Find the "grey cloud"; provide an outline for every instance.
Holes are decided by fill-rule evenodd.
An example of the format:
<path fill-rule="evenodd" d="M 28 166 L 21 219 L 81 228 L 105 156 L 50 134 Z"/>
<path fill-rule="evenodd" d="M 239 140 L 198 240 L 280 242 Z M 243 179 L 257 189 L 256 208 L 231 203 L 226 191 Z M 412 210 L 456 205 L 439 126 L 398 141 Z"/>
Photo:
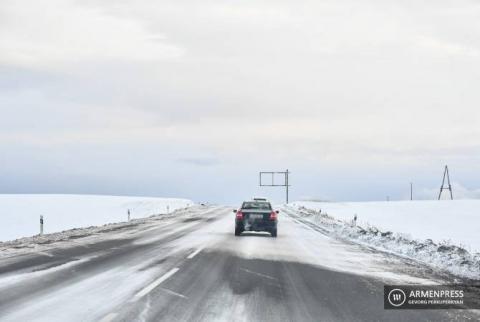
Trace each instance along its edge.
<path fill-rule="evenodd" d="M 190 165 L 205 167 L 206 166 L 214 166 L 220 164 L 221 162 L 219 159 L 215 158 L 208 158 L 191 157 L 187 158 L 181 158 L 176 160 L 179 162 L 184 163 Z"/>
<path fill-rule="evenodd" d="M 197 176 L 196 170 L 218 171 L 226 187 L 241 180 L 239 195 L 256 185 L 245 178 L 260 168 L 295 166 L 300 174 L 323 168 L 313 179 L 303 178 L 297 195 L 364 199 L 381 197 L 388 188 L 400 195 L 389 179 L 401 181 L 395 173 L 410 166 L 412 175 L 421 176 L 425 163 L 455 162 L 457 168 L 476 169 L 480 118 L 478 82 L 480 63 L 475 53 L 480 50 L 478 8 L 473 1 L 433 1 L 408 3 L 396 1 L 251 1 L 247 2 L 111 1 L 63 1 L 41 20 L 32 15 L 28 21 L 15 20 L 14 12 L 25 18 L 28 12 L 14 0 L 0 6 L 0 15 L 13 15 L 8 19 L 0 19 L 2 41 L 6 50 L 0 54 L 0 147 L 9 160 L 9 180 L 0 187 L 7 192 L 15 175 L 30 167 L 35 189 L 42 190 L 41 178 L 33 175 L 51 164 L 50 174 L 65 163 L 61 176 L 68 178 L 81 169 L 89 179 L 67 189 L 84 191 L 107 180 L 102 189 L 127 193 L 130 186 L 134 193 L 166 193 L 166 187 L 156 189 L 155 182 L 163 180 L 178 193 L 199 194 L 197 186 L 183 187 L 174 180 L 175 176 Z M 97 25 L 96 42 L 90 43 L 81 18 L 61 35 L 67 40 L 82 39 L 81 54 L 71 50 L 69 42 L 58 41 L 52 36 L 57 16 L 74 16 L 78 9 L 96 16 L 102 23 Z M 357 185 L 349 181 L 351 172 L 361 171 L 366 164 L 384 169 L 385 180 L 378 179 L 378 185 L 357 193 Z M 150 175 L 158 170 L 152 159 L 159 160 L 166 171 L 150 180 Z M 111 49 L 102 42 L 100 35 L 116 37 Z M 63 187 L 43 179 L 46 192 Z M 27 175 L 15 191 L 29 191 Z M 223 199 L 224 189 L 211 187 L 211 194 Z M 27 159 L 17 152 L 19 141 L 21 147 L 31 151 Z M 437 176 L 428 174 L 422 177 L 426 185 Z M 16 165 L 16 158 L 29 161 L 21 167 Z M 370 175 L 351 179 L 360 183 Z M 315 184 L 327 177 L 328 185 Z M 129 35 L 124 40 L 117 27 Z M 468 184 L 472 185 L 478 176 L 472 175 Z M 78 161 L 67 156 L 80 153 Z M 32 0 L 31 5 L 43 5 Z"/>

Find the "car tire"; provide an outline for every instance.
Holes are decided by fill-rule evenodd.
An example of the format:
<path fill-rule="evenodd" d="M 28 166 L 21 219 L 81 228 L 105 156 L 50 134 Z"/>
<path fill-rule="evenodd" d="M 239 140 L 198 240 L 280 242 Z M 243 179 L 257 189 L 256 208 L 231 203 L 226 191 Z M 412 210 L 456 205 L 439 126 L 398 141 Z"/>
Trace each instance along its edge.
<path fill-rule="evenodd" d="M 241 232 L 242 232 L 239 228 L 235 228 L 235 236 L 240 236 Z"/>
<path fill-rule="evenodd" d="M 273 229 L 271 232 L 271 236 L 273 237 L 277 237 L 277 228 Z"/>

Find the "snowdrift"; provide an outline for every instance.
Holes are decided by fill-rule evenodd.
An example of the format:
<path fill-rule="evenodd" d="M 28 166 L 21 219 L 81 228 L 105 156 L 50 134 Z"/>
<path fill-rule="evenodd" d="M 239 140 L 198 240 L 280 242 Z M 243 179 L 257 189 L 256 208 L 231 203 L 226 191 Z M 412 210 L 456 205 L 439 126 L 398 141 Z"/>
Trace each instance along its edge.
<path fill-rule="evenodd" d="M 0 196 L 0 211 L 1 215 L 0 236 L 0 241 L 6 241 L 39 234 L 39 216 L 44 215 L 44 233 L 52 233 L 74 228 L 94 226 L 127 221 L 127 211 L 130 210 L 131 219 L 170 212 L 193 205 L 193 201 L 186 199 L 138 197 L 110 196 L 86 195 L 21 195 L 8 194 Z"/>
<path fill-rule="evenodd" d="M 456 201 L 410 201 L 388 202 L 359 202 L 339 203 L 317 202 L 296 202 L 291 204 L 298 212 L 301 217 L 335 235 L 421 261 L 459 276 L 479 280 L 480 276 L 480 239 L 479 230 L 480 218 L 479 214 L 480 200 L 460 200 Z M 357 223 L 352 222 L 356 213 Z"/>

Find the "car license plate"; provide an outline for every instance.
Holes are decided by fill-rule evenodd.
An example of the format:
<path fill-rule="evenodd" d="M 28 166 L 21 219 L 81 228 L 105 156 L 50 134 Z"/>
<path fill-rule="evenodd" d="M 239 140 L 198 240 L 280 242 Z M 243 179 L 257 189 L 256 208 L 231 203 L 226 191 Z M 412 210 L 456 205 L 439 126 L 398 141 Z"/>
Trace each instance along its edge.
<path fill-rule="evenodd" d="M 263 215 L 261 214 L 252 214 L 251 213 L 250 218 L 255 220 L 258 219 L 263 219 Z"/>

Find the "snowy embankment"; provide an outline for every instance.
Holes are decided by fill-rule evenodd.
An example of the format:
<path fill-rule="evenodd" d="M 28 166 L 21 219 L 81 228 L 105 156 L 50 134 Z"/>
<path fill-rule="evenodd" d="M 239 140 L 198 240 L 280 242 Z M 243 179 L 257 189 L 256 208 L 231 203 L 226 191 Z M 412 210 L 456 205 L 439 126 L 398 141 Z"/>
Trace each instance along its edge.
<path fill-rule="evenodd" d="M 387 251 L 422 261 L 432 266 L 446 270 L 456 275 L 480 280 L 480 200 L 462 200 L 446 201 L 353 202 L 343 203 L 317 202 L 295 202 L 291 204 L 303 218 L 339 236 Z M 353 224 L 353 217 L 357 215 L 356 225 Z"/>
<path fill-rule="evenodd" d="M 0 227 L 0 241 L 6 241 L 38 234 L 40 214 L 44 216 L 44 234 L 51 233 L 74 228 L 87 227 L 127 221 L 127 211 L 130 210 L 131 219 L 170 212 L 193 205 L 192 200 L 171 198 L 134 197 L 87 195 L 22 195 L 6 194 L 0 196 L 0 209 L 2 221 Z"/>

